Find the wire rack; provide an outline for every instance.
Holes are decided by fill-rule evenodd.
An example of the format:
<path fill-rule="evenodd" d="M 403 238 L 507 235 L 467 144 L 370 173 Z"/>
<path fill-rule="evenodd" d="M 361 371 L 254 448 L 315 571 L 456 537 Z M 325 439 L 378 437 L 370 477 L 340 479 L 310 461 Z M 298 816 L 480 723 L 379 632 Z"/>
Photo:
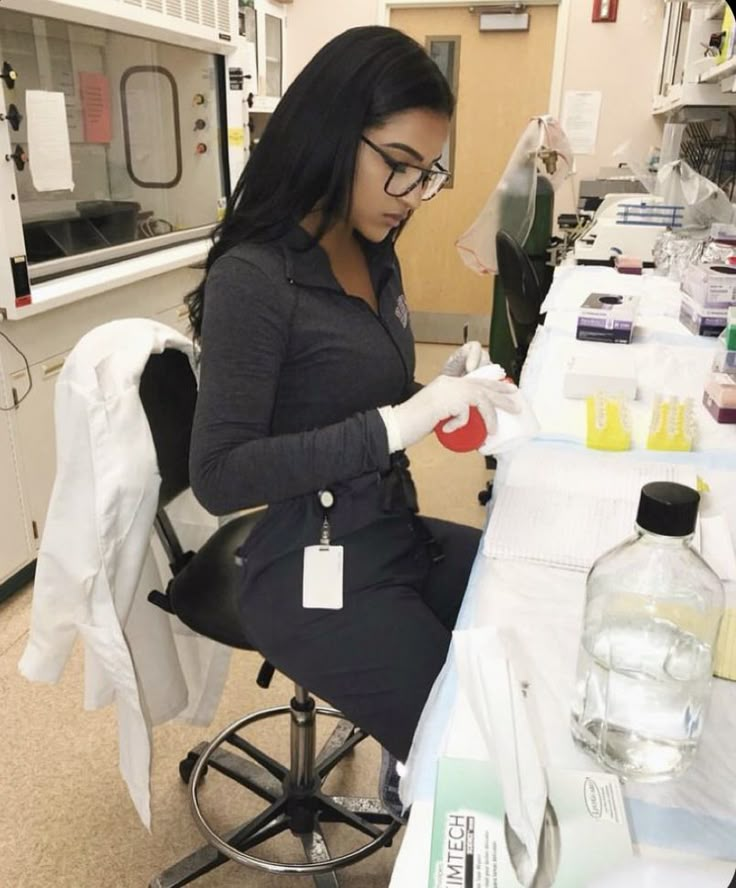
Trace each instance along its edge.
<path fill-rule="evenodd" d="M 736 117 L 730 112 L 728 118 L 728 132 L 724 135 L 713 136 L 711 130 L 711 124 L 704 122 L 690 122 L 685 132 L 681 149 L 681 157 L 695 170 L 719 186 L 733 202 L 736 185 Z"/>

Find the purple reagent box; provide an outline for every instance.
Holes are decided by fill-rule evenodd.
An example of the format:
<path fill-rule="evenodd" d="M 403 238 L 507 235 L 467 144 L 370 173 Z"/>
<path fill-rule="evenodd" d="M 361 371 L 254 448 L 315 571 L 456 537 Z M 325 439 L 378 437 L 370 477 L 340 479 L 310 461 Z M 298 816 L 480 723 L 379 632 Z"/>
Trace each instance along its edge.
<path fill-rule="evenodd" d="M 626 344 L 630 343 L 633 335 L 634 322 L 637 300 L 636 296 L 601 293 L 591 293 L 580 308 L 577 323 L 576 339 L 581 340 Z"/>
<path fill-rule="evenodd" d="M 704 309 L 687 296 L 683 294 L 681 301 L 679 321 L 688 329 L 696 335 L 718 338 L 725 328 L 727 315 L 725 310 L 712 308 Z"/>

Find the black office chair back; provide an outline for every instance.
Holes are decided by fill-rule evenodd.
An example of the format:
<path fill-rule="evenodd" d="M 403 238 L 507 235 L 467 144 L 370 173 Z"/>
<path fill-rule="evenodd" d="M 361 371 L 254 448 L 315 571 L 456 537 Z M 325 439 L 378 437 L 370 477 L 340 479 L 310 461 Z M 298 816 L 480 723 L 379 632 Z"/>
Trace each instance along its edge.
<path fill-rule="evenodd" d="M 497 233 L 496 240 L 498 271 L 504 286 L 508 291 L 507 297 L 510 315 L 514 324 L 522 327 L 537 326 L 543 297 L 541 288 L 532 262 L 521 246 L 510 234 L 502 230 Z"/>
<path fill-rule="evenodd" d="M 518 382 L 529 344 L 540 321 L 540 310 L 543 299 L 543 292 L 536 272 L 531 260 L 516 240 L 507 232 L 500 230 L 496 237 L 496 243 L 498 271 L 506 299 L 508 321 L 516 354 L 510 375 Z"/>
<path fill-rule="evenodd" d="M 159 496 L 159 510 L 167 505 L 177 496 L 189 487 L 189 461 L 190 439 L 197 393 L 196 381 L 187 355 L 176 349 L 166 349 L 163 353 L 151 355 L 142 374 L 139 388 L 140 398 L 150 426 L 162 481 Z"/>

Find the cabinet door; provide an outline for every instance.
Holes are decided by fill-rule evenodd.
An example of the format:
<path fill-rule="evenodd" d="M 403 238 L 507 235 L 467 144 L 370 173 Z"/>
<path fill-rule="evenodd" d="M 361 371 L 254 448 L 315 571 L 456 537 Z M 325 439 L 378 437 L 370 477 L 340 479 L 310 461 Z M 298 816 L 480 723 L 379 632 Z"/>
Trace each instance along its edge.
<path fill-rule="evenodd" d="M 32 388 L 27 398 L 23 400 L 15 414 L 18 432 L 20 462 L 22 466 L 25 497 L 31 520 L 36 547 L 42 534 L 56 470 L 54 411 L 54 396 L 55 384 L 67 353 L 63 353 L 45 360 L 31 367 Z M 10 374 L 11 384 L 20 392 L 27 388 L 27 374 L 24 369 Z"/>
<path fill-rule="evenodd" d="M 690 19 L 690 10 L 683 4 L 671 4 L 666 8 L 665 15 L 660 69 L 658 75 L 658 96 L 667 97 L 674 86 L 682 83 L 684 71 L 684 56 Z"/>
<path fill-rule="evenodd" d="M 24 510 L 10 415 L 0 412 L 0 583 L 19 570 L 32 559 L 33 555 L 27 528 L 27 519 Z"/>
<path fill-rule="evenodd" d="M 256 0 L 255 6 L 257 19 L 258 94 L 262 97 L 280 98 L 282 94 L 285 50 L 285 36 L 286 14 L 282 7 L 268 0 Z"/>

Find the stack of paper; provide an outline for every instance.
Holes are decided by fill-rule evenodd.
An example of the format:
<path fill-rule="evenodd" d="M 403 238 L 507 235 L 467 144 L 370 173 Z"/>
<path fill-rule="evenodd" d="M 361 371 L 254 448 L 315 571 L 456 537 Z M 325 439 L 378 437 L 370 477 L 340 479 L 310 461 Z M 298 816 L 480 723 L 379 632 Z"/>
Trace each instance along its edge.
<path fill-rule="evenodd" d="M 663 462 L 622 459 L 620 455 L 527 447 L 512 459 L 507 478 L 498 493 L 484 537 L 483 553 L 491 557 L 535 562 L 568 569 L 587 571 L 598 557 L 633 533 L 641 488 L 651 481 L 670 481 L 696 487 L 697 480 L 694 471 L 686 466 Z"/>

